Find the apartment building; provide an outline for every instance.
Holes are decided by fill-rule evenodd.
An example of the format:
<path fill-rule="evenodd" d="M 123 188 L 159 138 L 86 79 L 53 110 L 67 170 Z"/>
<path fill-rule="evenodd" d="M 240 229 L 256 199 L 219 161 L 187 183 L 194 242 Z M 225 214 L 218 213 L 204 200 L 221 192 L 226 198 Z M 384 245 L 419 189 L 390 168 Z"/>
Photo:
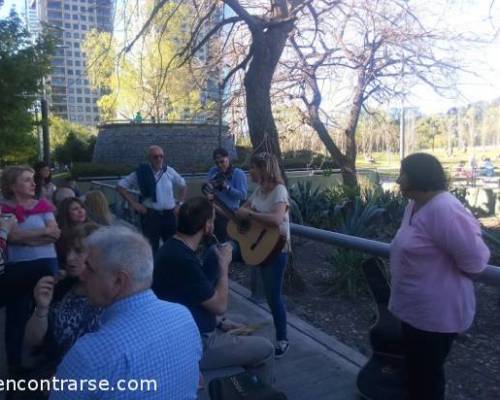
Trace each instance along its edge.
<path fill-rule="evenodd" d="M 92 89 L 86 74 L 85 65 L 86 60 L 81 48 L 87 32 L 93 29 L 110 32 L 113 30 L 113 0 L 33 0 L 31 6 L 37 10 L 38 18 L 49 25 L 57 34 L 60 40 L 52 61 L 52 72 L 46 83 L 50 109 L 53 114 L 76 123 L 93 126 L 99 124 L 99 112 L 96 103 L 100 96 L 100 92 Z"/>

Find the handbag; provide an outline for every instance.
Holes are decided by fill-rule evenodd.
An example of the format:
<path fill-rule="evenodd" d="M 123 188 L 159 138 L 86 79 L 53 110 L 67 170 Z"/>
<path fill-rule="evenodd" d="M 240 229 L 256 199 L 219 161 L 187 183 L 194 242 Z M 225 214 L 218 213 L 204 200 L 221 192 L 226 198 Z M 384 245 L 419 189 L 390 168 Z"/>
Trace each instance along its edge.
<path fill-rule="evenodd" d="M 211 400 L 287 400 L 287 396 L 283 393 L 262 382 L 257 376 L 245 371 L 234 375 L 214 379 L 209 382 L 209 394 Z"/>

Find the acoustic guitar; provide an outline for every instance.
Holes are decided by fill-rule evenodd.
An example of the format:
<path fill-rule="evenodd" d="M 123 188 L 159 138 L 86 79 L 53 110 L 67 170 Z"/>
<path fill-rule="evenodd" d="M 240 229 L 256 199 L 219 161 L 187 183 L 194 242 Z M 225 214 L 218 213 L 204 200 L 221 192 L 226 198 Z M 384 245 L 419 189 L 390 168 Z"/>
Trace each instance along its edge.
<path fill-rule="evenodd" d="M 239 244 L 242 258 L 247 265 L 256 266 L 263 264 L 282 250 L 286 242 L 286 238 L 277 227 L 273 227 L 251 219 L 242 219 L 220 199 L 218 192 L 214 190 L 209 184 L 202 185 L 202 192 L 206 195 L 213 195 L 214 202 L 218 207 L 219 211 L 228 219 L 227 232 L 229 236 Z"/>
<path fill-rule="evenodd" d="M 406 398 L 406 369 L 401 334 L 400 321 L 389 312 L 388 305 L 390 294 L 390 288 L 383 271 L 383 264 L 378 258 L 371 258 L 362 263 L 362 269 L 370 290 L 373 299 L 376 304 L 377 319 L 370 331 L 370 341 L 373 353 L 369 361 L 363 366 L 358 375 L 357 380 L 358 391 L 365 400 L 398 400 Z"/>

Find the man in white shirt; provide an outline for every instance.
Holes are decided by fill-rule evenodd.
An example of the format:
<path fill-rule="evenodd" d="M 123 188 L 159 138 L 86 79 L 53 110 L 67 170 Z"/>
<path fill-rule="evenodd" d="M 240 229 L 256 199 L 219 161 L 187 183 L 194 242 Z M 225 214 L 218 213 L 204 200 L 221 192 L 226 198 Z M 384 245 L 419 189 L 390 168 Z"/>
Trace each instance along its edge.
<path fill-rule="evenodd" d="M 166 165 L 163 151 L 161 147 L 154 145 L 149 147 L 148 154 L 149 163 L 141 165 L 132 173 L 118 182 L 117 191 L 131 206 L 137 212 L 141 215 L 141 222 L 143 234 L 147 237 L 151 244 L 154 254 L 158 250 L 160 237 L 164 241 L 176 233 L 176 224 L 175 209 L 185 200 L 187 192 L 186 182 L 173 168 Z M 141 193 L 142 202 L 138 201 L 128 190 L 139 189 Z M 174 196 L 174 186 L 180 187 L 178 202 Z"/>

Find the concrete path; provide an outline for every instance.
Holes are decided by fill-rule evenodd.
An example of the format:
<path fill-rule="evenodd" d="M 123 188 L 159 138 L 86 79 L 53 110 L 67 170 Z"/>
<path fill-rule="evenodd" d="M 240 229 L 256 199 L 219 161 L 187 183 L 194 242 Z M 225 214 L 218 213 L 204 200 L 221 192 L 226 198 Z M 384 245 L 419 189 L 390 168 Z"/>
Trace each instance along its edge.
<path fill-rule="evenodd" d="M 359 369 L 366 361 L 365 357 L 293 315 L 289 315 L 288 319 L 289 327 L 289 338 L 291 345 L 289 352 L 281 359 L 275 362 L 275 387 L 286 394 L 289 400 L 343 400 L 358 399 L 355 381 Z M 249 323 L 268 322 L 262 330 L 256 333 L 272 340 L 274 336 L 271 315 L 266 305 L 253 303 L 249 300 L 250 292 L 245 288 L 231 281 L 230 287 L 231 289 L 229 315 L 241 315 Z"/>

